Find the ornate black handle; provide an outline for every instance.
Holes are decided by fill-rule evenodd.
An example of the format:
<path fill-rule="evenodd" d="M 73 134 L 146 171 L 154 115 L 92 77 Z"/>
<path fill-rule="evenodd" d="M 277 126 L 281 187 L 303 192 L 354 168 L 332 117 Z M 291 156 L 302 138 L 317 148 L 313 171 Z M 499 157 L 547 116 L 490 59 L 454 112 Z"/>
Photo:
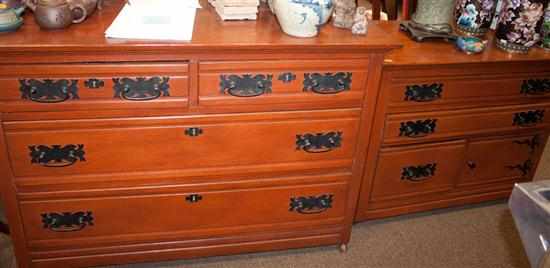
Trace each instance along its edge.
<path fill-rule="evenodd" d="M 539 139 L 540 139 L 539 135 L 535 135 L 530 139 L 518 140 L 514 140 L 513 143 L 520 145 L 527 145 L 529 148 L 529 150 L 532 154 L 536 149 L 537 147 L 541 145 Z"/>
<path fill-rule="evenodd" d="M 413 121 L 401 122 L 399 136 L 404 136 L 414 138 L 427 136 L 427 135 L 435 132 L 437 119 L 427 119 L 425 120 L 419 120 Z"/>
<path fill-rule="evenodd" d="M 423 165 L 415 166 L 410 166 L 402 168 L 401 180 L 406 180 L 414 182 L 419 182 L 427 179 L 435 175 L 436 168 L 437 164 L 435 163 L 432 163 Z"/>
<path fill-rule="evenodd" d="M 20 86 L 21 98 L 42 103 L 56 103 L 65 101 L 71 99 L 79 99 L 78 92 L 78 80 L 59 79 L 61 80 L 44 79 L 43 81 L 33 79 L 19 79 Z"/>
<path fill-rule="evenodd" d="M 550 79 L 529 79 L 527 80 L 523 80 L 523 82 L 521 88 L 520 93 L 526 95 L 542 95 L 550 93 Z"/>
<path fill-rule="evenodd" d="M 297 150 L 303 150 L 309 153 L 318 153 L 327 152 L 332 150 L 341 146 L 342 136 L 343 133 L 339 131 L 335 132 L 324 133 L 308 134 L 300 134 L 296 135 L 296 142 Z"/>
<path fill-rule="evenodd" d="M 315 93 L 322 94 L 334 94 L 342 92 L 351 89 L 352 76 L 352 72 L 338 72 L 334 74 L 332 73 L 319 74 L 321 73 L 304 73 L 303 90 L 304 92 L 311 91 Z"/>
<path fill-rule="evenodd" d="M 220 92 L 223 94 L 227 93 L 233 96 L 240 97 L 251 97 L 258 96 L 264 94 L 271 93 L 272 87 L 272 79 L 273 75 L 269 74 L 265 75 L 261 74 L 255 75 L 245 74 L 241 76 L 237 75 L 220 75 Z"/>
<path fill-rule="evenodd" d="M 509 166 L 505 166 L 509 169 L 513 169 L 512 170 L 516 169 L 522 172 L 522 176 L 525 176 L 532 170 L 533 166 L 533 162 L 529 159 L 526 160 L 526 161 L 520 164 Z"/>
<path fill-rule="evenodd" d="M 156 99 L 162 96 L 169 96 L 169 77 L 155 77 L 147 78 L 143 77 L 139 77 L 135 79 L 129 78 L 113 78 L 114 86 L 113 84 L 114 94 L 114 98 L 119 98 L 132 101 L 144 101 Z"/>
<path fill-rule="evenodd" d="M 405 92 L 405 101 L 425 102 L 432 101 L 436 100 L 441 98 L 441 94 L 443 90 L 443 84 L 439 83 L 435 83 L 428 85 L 429 84 L 415 85 L 407 85 Z"/>
<path fill-rule="evenodd" d="M 48 229 L 55 232 L 66 232 L 77 231 L 81 230 L 87 226 L 93 226 L 94 219 L 90 210 L 86 212 L 74 212 L 52 213 L 47 213 L 41 214 L 42 218 L 43 228 Z"/>
<path fill-rule="evenodd" d="M 197 194 L 192 194 L 190 195 L 189 195 L 185 198 L 187 202 L 194 203 L 201 201 L 204 198 L 201 195 Z"/>
<path fill-rule="evenodd" d="M 203 132 L 204 131 L 200 128 L 194 127 L 190 128 L 188 128 L 185 130 L 185 134 L 192 137 L 198 136 L 202 134 Z"/>
<path fill-rule="evenodd" d="M 524 112 L 515 113 L 514 116 L 513 121 L 513 125 L 515 126 L 526 127 L 533 126 L 539 123 L 543 122 L 544 115 L 545 111 L 544 109 L 540 110 L 535 110 Z"/>
<path fill-rule="evenodd" d="M 79 161 L 85 161 L 84 155 L 85 153 L 83 144 L 71 144 L 67 145 L 52 145 L 51 147 L 46 145 L 32 145 L 28 147 L 30 151 L 31 161 L 32 164 L 39 164 L 46 167 L 63 167 L 71 165 Z"/>
<path fill-rule="evenodd" d="M 333 194 L 324 194 L 319 196 L 297 197 L 291 197 L 289 207 L 290 205 L 289 211 L 298 213 L 303 214 L 315 214 L 323 212 L 332 207 L 333 198 Z"/>

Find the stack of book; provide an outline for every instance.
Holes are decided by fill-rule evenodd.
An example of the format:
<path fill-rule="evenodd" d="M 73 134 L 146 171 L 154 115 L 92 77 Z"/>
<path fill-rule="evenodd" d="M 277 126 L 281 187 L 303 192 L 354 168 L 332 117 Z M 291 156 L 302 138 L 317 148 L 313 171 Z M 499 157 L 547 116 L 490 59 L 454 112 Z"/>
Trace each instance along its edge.
<path fill-rule="evenodd" d="M 259 0 L 209 0 L 209 2 L 215 9 L 218 14 L 222 20 L 256 20 L 258 11 Z"/>

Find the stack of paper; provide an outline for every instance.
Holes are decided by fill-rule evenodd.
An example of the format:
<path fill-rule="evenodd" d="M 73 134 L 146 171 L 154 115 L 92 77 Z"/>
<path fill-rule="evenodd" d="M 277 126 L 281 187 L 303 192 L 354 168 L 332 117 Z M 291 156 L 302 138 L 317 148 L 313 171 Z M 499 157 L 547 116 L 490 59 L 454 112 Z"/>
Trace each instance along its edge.
<path fill-rule="evenodd" d="M 128 1 L 110 26 L 105 32 L 106 37 L 113 38 L 140 39 L 173 40 L 190 41 L 192 38 L 196 8 L 201 8 L 197 0 L 190 1 L 172 0 L 128 0 Z"/>
<path fill-rule="evenodd" d="M 222 20 L 256 20 L 258 11 L 259 0 L 208 0 L 215 8 L 217 13 Z"/>

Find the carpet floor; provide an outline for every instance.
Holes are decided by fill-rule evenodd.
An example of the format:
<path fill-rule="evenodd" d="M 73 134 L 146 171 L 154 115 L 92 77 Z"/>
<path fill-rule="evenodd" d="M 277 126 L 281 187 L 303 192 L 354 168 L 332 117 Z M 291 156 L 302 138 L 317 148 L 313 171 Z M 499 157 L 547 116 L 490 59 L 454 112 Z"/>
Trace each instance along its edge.
<path fill-rule="evenodd" d="M 521 242 L 505 200 L 473 205 L 437 210 L 360 223 L 353 226 L 352 237 L 348 252 L 341 254 L 335 246 L 260 253 L 204 258 L 171 262 L 136 264 L 120 266 L 109 266 L 103 268 L 181 268 L 185 267 L 200 268 L 270 268 L 292 267 L 309 268 L 340 267 L 389 268 L 444 268 L 526 268 L 530 267 Z M 8 237 L 0 235 L 0 268 L 15 268 L 11 252 L 11 244 Z M 550 144 L 546 149 L 534 179 L 550 178 Z"/>

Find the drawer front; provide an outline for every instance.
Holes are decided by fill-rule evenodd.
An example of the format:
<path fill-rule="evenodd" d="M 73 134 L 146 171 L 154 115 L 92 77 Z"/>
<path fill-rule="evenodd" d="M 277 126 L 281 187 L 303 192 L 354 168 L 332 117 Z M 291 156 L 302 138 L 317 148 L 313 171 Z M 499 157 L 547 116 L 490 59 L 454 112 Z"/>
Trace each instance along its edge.
<path fill-rule="evenodd" d="M 52 122 L 47 129 L 32 128 L 32 123 L 21 123 L 23 129 L 26 125 L 30 130 L 6 128 L 10 156 L 15 176 L 41 176 L 45 175 L 114 172 L 171 170 L 246 165 L 304 162 L 343 159 L 352 159 L 354 151 L 359 119 L 355 117 L 318 119 L 292 118 L 270 119 L 267 114 L 263 119 L 252 117 L 247 121 L 224 121 L 223 118 L 213 117 L 211 122 L 206 119 L 157 120 L 143 118 L 139 120 L 121 120 L 117 122 L 94 120 L 96 124 L 90 123 L 71 127 L 71 123 Z M 313 117 L 316 113 L 307 113 Z"/>
<path fill-rule="evenodd" d="M 385 90 L 389 90 L 389 98 L 388 105 L 391 107 L 410 106 L 417 106 L 429 104 L 435 104 L 446 105 L 456 103 L 470 103 L 474 101 L 480 102 L 510 99 L 519 101 L 523 99 L 534 98 L 550 97 L 550 73 L 541 73 L 539 74 L 513 74 L 504 76 L 495 74 L 490 75 L 486 74 L 461 74 L 453 76 L 441 76 L 435 77 L 427 75 L 423 76 L 390 78 Z M 437 70 L 431 70 L 432 74 Z"/>
<path fill-rule="evenodd" d="M 188 64 L 167 63 L 167 64 L 84 64 L 50 65 L 11 66 L 8 71 L 6 66 L 0 70 L 0 85 L 3 89 L 0 93 L 0 100 L 5 110 L 12 111 L 55 110 L 63 109 L 76 110 L 102 109 L 107 108 L 125 109 L 134 108 L 142 106 L 150 108 L 186 107 L 189 87 L 188 70 Z"/>
<path fill-rule="evenodd" d="M 447 191 L 453 188 L 454 180 L 460 173 L 464 157 L 465 145 L 464 141 L 433 144 L 426 146 L 419 146 L 399 148 L 382 149 L 380 153 L 376 169 L 376 173 L 373 185 L 371 199 L 375 200 L 390 199 L 400 197 L 408 197 L 433 192 Z"/>
<path fill-rule="evenodd" d="M 543 150 L 547 136 L 542 134 L 536 134 L 534 135 L 520 136 L 485 140 L 471 141 L 468 145 L 466 157 L 466 166 L 469 168 L 464 168 L 462 174 L 460 181 L 461 184 L 473 184 L 491 182 L 502 180 L 517 180 L 521 178 L 528 179 L 535 173 L 537 161 Z"/>
<path fill-rule="evenodd" d="M 229 62 L 204 62 L 200 64 L 199 99 L 199 105 L 204 107 L 224 105 L 228 106 L 246 104 L 254 105 L 273 104 L 272 108 L 278 105 L 301 104 L 321 104 L 325 107 L 360 107 L 363 99 L 364 89 L 366 85 L 368 62 L 364 60 L 351 60 L 347 61 L 303 61 Z M 264 106 L 259 106 L 258 109 L 267 108 Z"/>
<path fill-rule="evenodd" d="M 535 128 L 541 128 L 547 126 L 550 122 L 550 118 L 547 114 L 549 105 L 531 105 L 529 106 L 511 106 L 500 108 L 467 110 L 447 112 L 416 113 L 411 115 L 391 115 L 387 117 L 384 135 L 384 143 L 388 143 L 413 142 L 441 138 L 464 135 Z"/>
<path fill-rule="evenodd" d="M 130 196 L 74 199 L 64 199 L 41 201 L 25 201 L 20 204 L 24 227 L 28 241 L 45 240 L 67 240 L 72 243 L 69 239 L 97 238 L 98 240 L 116 237 L 123 239 L 130 237 L 139 238 L 168 236 L 195 235 L 202 236 L 221 232 L 248 232 L 261 226 L 263 231 L 287 225 L 293 227 L 310 226 L 329 221 L 336 223 L 342 223 L 346 206 L 348 186 L 344 181 L 327 184 L 286 186 L 265 188 L 249 188 L 237 190 L 217 191 L 201 191 L 171 194 L 135 195 Z M 48 246 L 46 241 L 35 243 Z"/>

